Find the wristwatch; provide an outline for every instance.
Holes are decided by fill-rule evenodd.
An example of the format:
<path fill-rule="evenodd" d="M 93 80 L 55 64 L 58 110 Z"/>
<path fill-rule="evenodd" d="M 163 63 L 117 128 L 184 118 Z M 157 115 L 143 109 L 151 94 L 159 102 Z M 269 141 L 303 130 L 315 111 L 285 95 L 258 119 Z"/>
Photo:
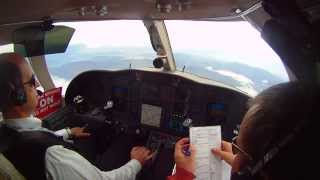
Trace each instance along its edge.
<path fill-rule="evenodd" d="M 73 138 L 71 137 L 73 136 L 70 128 L 68 127 L 65 128 L 68 134 L 69 138 Z"/>

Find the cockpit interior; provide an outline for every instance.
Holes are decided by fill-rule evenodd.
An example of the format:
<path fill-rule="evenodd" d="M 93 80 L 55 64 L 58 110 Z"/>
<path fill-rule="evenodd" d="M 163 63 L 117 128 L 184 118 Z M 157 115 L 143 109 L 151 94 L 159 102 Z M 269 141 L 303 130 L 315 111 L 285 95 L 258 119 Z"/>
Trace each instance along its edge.
<path fill-rule="evenodd" d="M 66 50 L 73 33 L 78 30 L 58 24 L 62 22 L 80 22 L 95 21 L 100 22 L 122 20 L 141 20 L 150 39 L 149 45 L 154 51 L 153 58 L 148 60 L 153 67 L 133 68 L 130 63 L 126 64 L 126 68 L 115 69 L 89 68 L 84 64 L 86 71 L 73 71 L 77 74 L 71 77 L 64 91 L 62 104 L 57 111 L 42 119 L 43 126 L 51 130 L 58 130 L 66 127 L 87 126 L 87 132 L 94 131 L 96 126 L 102 127 L 106 137 L 99 142 L 99 148 L 113 152 L 122 151 L 116 146 L 111 145 L 116 142 L 145 146 L 155 153 L 152 159 L 137 176 L 137 180 L 164 180 L 174 170 L 174 145 L 180 138 L 189 137 L 189 127 L 221 125 L 222 139 L 229 141 L 238 134 L 240 124 L 248 108 L 248 103 L 257 93 L 270 86 L 269 81 L 262 78 L 258 80 L 265 87 L 253 94 L 232 84 L 216 80 L 212 73 L 212 79 L 193 73 L 184 72 L 185 66 L 179 69 L 177 64 L 175 50 L 170 42 L 165 21 L 169 20 L 219 22 L 249 22 L 255 30 L 260 33 L 269 48 L 278 54 L 285 78 L 281 80 L 276 80 L 274 84 L 287 81 L 304 80 L 316 83 L 318 79 L 319 59 L 319 30 L 320 5 L 318 1 L 308 1 L 244 0 L 228 1 L 216 0 L 212 1 L 204 0 L 149 0 L 137 1 L 127 0 L 107 1 L 103 0 L 81 1 L 62 0 L 56 1 L 44 1 L 36 0 L 23 2 L 16 0 L 1 2 L 0 11 L 0 53 L 8 51 L 4 47 L 8 45 L 16 52 L 22 53 L 28 60 L 44 91 L 60 86 L 56 84 L 54 70 L 49 66 L 56 67 L 48 55 L 58 53 L 65 53 L 64 58 L 73 58 L 71 51 Z M 245 76 L 234 76 L 218 69 L 216 75 L 223 72 L 231 77 L 243 78 Z M 256 75 L 247 68 L 240 72 L 246 72 L 254 77 L 261 75 Z M 233 42 L 240 48 L 244 42 Z M 197 45 L 185 39 L 185 44 Z M 202 63 L 193 58 L 192 64 Z M 254 85 L 253 79 L 246 81 Z M 114 154 L 110 153 L 110 159 L 114 158 Z M 257 49 L 249 49 L 254 53 Z M 218 67 L 223 68 L 228 65 L 222 65 Z M 131 57 L 133 63 L 136 57 Z M 70 73 L 66 68 L 64 73 Z M 111 61 L 115 65 L 118 61 Z M 283 7 L 286 3 L 291 5 Z M 96 33 L 93 28 L 92 34 Z"/>
<path fill-rule="evenodd" d="M 88 124 L 90 132 L 90 124 L 100 123 L 106 123 L 111 129 L 113 141 L 117 141 L 117 138 L 125 135 L 136 140 L 136 144 L 145 145 L 157 154 L 150 169 L 144 173 L 154 173 L 153 175 L 149 175 L 147 179 L 153 176 L 157 179 L 164 179 L 172 170 L 174 166 L 173 159 L 174 145 L 179 138 L 189 136 L 189 127 L 194 126 L 201 126 L 222 125 L 222 130 L 223 138 L 229 140 L 237 134 L 239 124 L 246 110 L 246 104 L 250 98 L 249 96 L 240 91 L 236 91 L 227 87 L 204 84 L 195 80 L 175 75 L 158 72 L 152 72 L 137 70 L 125 70 L 121 71 L 89 71 L 81 74 L 72 80 L 66 92 L 65 99 L 66 106 L 54 116 L 43 121 L 49 129 L 60 129 L 65 127 L 65 123 L 69 126 L 74 126 Z"/>

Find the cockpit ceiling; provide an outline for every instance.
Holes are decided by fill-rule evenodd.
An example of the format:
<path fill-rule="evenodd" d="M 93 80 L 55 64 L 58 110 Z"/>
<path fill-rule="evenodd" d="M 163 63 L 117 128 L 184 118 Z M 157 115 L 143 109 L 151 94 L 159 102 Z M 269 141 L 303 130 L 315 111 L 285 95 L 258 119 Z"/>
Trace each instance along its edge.
<path fill-rule="evenodd" d="M 5 0 L 1 2 L 0 11 L 0 25 L 7 24 L 41 20 L 46 17 L 49 17 L 55 20 L 61 21 L 76 20 L 91 20 L 114 19 L 190 19 L 209 18 L 233 16 L 240 12 L 245 10 L 256 4 L 260 0 L 53 0 L 30 0 L 26 1 L 16 0 Z M 156 6 L 158 2 L 160 5 Z"/>

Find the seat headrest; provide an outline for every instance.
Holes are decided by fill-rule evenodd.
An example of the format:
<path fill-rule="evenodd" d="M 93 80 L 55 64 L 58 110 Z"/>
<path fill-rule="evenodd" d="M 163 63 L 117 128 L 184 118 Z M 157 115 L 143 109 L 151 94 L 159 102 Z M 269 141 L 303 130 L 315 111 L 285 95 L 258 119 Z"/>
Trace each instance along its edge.
<path fill-rule="evenodd" d="M 11 162 L 4 157 L 2 153 L 0 153 L 0 179 L 3 180 L 25 180 L 24 176 L 13 166 Z"/>

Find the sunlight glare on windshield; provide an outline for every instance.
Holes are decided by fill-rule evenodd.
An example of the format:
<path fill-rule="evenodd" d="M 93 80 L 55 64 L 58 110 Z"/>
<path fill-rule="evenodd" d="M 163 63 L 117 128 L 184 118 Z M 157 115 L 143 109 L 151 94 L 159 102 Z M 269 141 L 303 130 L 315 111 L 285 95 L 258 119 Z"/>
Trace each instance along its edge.
<path fill-rule="evenodd" d="M 62 24 L 76 29 L 76 33 L 74 35 L 70 44 L 72 45 L 77 44 L 84 44 L 88 48 L 97 48 L 102 47 L 107 45 L 111 47 L 123 47 L 127 46 L 134 47 L 145 47 L 150 46 L 149 39 L 148 35 L 146 35 L 146 29 L 142 23 L 143 22 L 137 23 L 137 21 L 109 21 L 105 22 L 101 21 L 97 21 L 93 22 L 71 22 L 57 23 L 56 25 Z"/>
<path fill-rule="evenodd" d="M 185 72 L 191 73 L 199 76 L 218 81 L 233 86 L 246 92 L 253 96 L 270 86 L 282 82 L 288 81 L 288 76 L 282 62 L 278 56 L 261 37 L 259 32 L 255 29 L 249 23 L 244 21 L 236 22 L 193 21 L 165 21 L 178 70 L 182 70 L 185 66 Z"/>

